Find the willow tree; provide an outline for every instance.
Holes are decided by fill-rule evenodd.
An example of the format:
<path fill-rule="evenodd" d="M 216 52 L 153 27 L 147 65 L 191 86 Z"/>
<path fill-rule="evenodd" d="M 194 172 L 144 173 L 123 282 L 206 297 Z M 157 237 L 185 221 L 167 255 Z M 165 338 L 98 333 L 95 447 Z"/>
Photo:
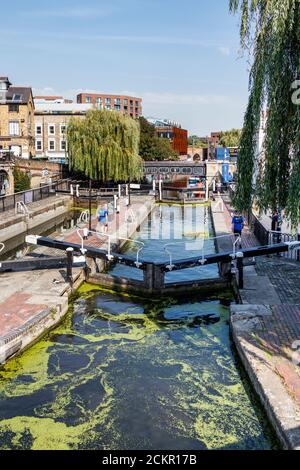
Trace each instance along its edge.
<path fill-rule="evenodd" d="M 106 110 L 95 110 L 88 111 L 85 119 L 73 118 L 69 122 L 67 130 L 67 144 L 69 163 L 70 169 L 81 172 L 91 179 L 101 181 L 119 181 L 138 180 L 142 177 L 143 162 L 138 153 L 139 149 L 140 128 L 138 122 L 131 118 L 120 113 Z"/>
<path fill-rule="evenodd" d="M 249 51 L 251 66 L 249 85 L 249 101 L 245 115 L 244 126 L 241 138 L 238 165 L 237 193 L 235 202 L 239 209 L 249 209 L 255 199 L 261 210 L 280 208 L 285 209 L 294 226 L 300 221 L 300 95 L 300 0 L 230 0 L 230 10 L 235 13 L 241 12 L 241 25 L 240 32 L 242 48 Z M 257 156 L 257 136 L 259 132 L 262 112 L 266 112 L 266 121 L 262 156 Z"/>

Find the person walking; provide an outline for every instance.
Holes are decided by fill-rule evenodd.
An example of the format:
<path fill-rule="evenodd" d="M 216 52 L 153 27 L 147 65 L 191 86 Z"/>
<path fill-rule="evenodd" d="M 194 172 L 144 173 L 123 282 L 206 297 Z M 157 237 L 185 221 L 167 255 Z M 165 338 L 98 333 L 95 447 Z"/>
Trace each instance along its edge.
<path fill-rule="evenodd" d="M 232 230 L 235 237 L 236 238 L 238 238 L 239 236 L 240 240 L 241 240 L 243 228 L 244 228 L 244 219 L 241 213 L 237 210 L 236 210 L 232 219 Z M 239 245 L 240 249 L 241 247 L 241 241 Z"/>
<path fill-rule="evenodd" d="M 100 227 L 100 231 L 104 233 L 107 233 L 108 229 L 108 206 L 106 205 L 103 207 L 99 207 L 97 211 L 97 215 Z"/>

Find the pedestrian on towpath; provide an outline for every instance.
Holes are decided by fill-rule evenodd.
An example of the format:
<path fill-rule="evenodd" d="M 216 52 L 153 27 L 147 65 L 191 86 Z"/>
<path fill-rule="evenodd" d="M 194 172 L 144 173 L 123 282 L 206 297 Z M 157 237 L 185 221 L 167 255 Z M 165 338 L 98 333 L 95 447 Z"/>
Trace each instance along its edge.
<path fill-rule="evenodd" d="M 235 238 L 239 238 L 238 237 L 241 239 L 244 226 L 244 219 L 242 215 L 239 211 L 236 210 L 232 219 L 232 230 L 234 234 Z M 240 242 L 240 246 L 241 248 L 241 244 Z"/>
<path fill-rule="evenodd" d="M 97 215 L 100 227 L 100 231 L 104 232 L 102 233 L 107 233 L 108 229 L 108 206 L 106 205 L 103 207 L 99 207 L 97 211 Z"/>

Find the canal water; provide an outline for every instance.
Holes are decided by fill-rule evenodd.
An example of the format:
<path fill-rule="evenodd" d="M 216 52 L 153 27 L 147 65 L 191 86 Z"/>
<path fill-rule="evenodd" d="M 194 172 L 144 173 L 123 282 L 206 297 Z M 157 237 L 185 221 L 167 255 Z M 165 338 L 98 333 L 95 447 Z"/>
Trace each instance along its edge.
<path fill-rule="evenodd" d="M 0 449 L 186 449 L 265 449 L 276 448 L 276 441 L 238 363 L 229 335 L 229 305 L 233 300 L 230 292 L 216 298 L 204 299 L 199 296 L 178 301 L 172 298 L 147 300 L 127 295 L 121 295 L 84 284 L 77 294 L 63 323 L 24 353 L 0 368 Z M 162 258 L 166 253 L 162 247 L 167 241 L 159 237 L 155 240 L 147 238 L 153 219 L 143 224 L 137 238 L 145 243 L 145 256 Z M 176 257 L 184 257 L 186 253 L 182 247 L 182 242 L 190 243 L 194 235 L 189 227 L 184 239 L 173 233 Z M 171 220 L 155 221 L 162 230 L 161 224 L 176 224 L 181 217 L 179 208 L 173 208 Z M 206 214 L 204 233 L 212 233 L 210 218 L 203 207 L 203 218 Z M 205 251 L 215 250 L 206 234 Z M 193 210 L 186 221 L 188 226 L 194 216 Z M 203 271 L 203 276 L 212 276 L 218 273 Z M 136 272 L 125 272 L 121 274 L 136 276 Z M 129 249 L 133 254 L 136 250 L 132 245 Z M 115 267 L 113 273 L 122 268 Z M 182 273 L 182 279 L 189 275 Z"/>

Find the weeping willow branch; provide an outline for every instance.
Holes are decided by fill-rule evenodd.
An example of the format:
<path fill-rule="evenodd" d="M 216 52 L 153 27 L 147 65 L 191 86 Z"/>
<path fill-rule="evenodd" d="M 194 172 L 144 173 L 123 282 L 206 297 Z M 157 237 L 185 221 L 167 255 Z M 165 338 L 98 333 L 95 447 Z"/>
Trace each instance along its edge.
<path fill-rule="evenodd" d="M 103 110 L 92 110 L 88 111 L 85 119 L 73 118 L 70 122 L 67 129 L 68 156 L 70 169 L 82 172 L 88 177 L 94 180 L 105 181 L 118 181 L 139 180 L 142 176 L 143 162 L 138 153 L 139 151 L 140 130 L 138 122 L 129 117 L 125 116 L 120 113 Z"/>
<path fill-rule="evenodd" d="M 238 165 L 238 175 L 236 203 L 241 210 L 251 208 L 254 198 L 261 210 L 272 209 L 280 207 L 285 209 L 294 226 L 300 222 L 300 182 L 299 111 L 300 103 L 292 102 L 293 84 L 300 76 L 300 0 L 230 0 L 230 10 L 234 13 L 240 12 L 241 20 L 240 34 L 242 47 L 251 51 L 252 66 L 249 83 L 249 101 L 244 121 Z M 257 139 L 263 110 L 266 111 L 267 118 L 263 146 L 263 158 L 257 156 Z"/>

